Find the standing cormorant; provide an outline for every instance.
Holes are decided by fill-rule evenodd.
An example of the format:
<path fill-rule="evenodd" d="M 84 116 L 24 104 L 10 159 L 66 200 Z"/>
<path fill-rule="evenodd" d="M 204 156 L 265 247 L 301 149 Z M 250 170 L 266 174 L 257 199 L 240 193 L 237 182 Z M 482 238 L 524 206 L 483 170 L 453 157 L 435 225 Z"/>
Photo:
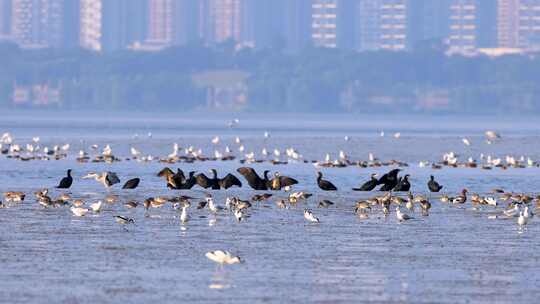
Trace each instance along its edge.
<path fill-rule="evenodd" d="M 337 189 L 336 185 L 335 187 L 331 182 L 322 179 L 322 174 L 320 171 L 316 174 L 318 174 L 317 181 L 319 188 L 325 191 L 336 191 Z"/>
<path fill-rule="evenodd" d="M 378 184 L 383 184 L 383 186 L 378 190 L 381 191 L 389 191 L 393 190 L 396 186 L 398 182 L 398 178 L 397 176 L 401 169 L 394 169 L 385 174 L 379 179 Z"/>
<path fill-rule="evenodd" d="M 71 175 L 72 170 L 68 168 L 67 172 L 67 176 L 63 178 L 62 179 L 57 187 L 57 188 L 62 189 L 67 189 L 71 187 L 73 180 L 72 176 Z"/>
<path fill-rule="evenodd" d="M 268 188 L 265 180 L 258 176 L 258 175 L 254 169 L 249 167 L 242 167 L 237 169 L 237 172 L 241 174 L 247 181 L 250 187 L 254 189 L 255 190 L 268 190 Z"/>
<path fill-rule="evenodd" d="M 411 175 L 407 174 L 404 177 L 399 179 L 397 184 L 394 188 L 393 190 L 396 191 L 401 192 L 405 191 L 405 192 L 410 190 L 411 185 L 410 184 L 408 178 Z"/>
<path fill-rule="evenodd" d="M 374 173 L 372 174 L 371 175 L 371 179 L 363 184 L 360 188 L 353 188 L 354 191 L 372 191 L 378 184 L 378 180 L 376 177 L 376 175 L 378 174 Z"/>
<path fill-rule="evenodd" d="M 436 182 L 433 175 L 432 176 L 431 174 L 430 179 L 427 184 L 430 191 L 431 192 L 438 192 L 444 187 L 437 182 Z"/>

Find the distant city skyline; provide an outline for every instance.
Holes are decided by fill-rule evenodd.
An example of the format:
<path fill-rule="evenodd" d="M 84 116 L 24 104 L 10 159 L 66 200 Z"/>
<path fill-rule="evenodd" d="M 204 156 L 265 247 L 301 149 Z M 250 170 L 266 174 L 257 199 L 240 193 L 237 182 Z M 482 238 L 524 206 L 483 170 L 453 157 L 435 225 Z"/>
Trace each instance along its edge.
<path fill-rule="evenodd" d="M 272 46 L 279 46 L 291 51 L 296 51 L 306 46 L 350 49 L 360 51 L 383 50 L 412 50 L 427 44 L 437 44 L 457 53 L 473 53 L 480 49 L 495 49 L 513 51 L 540 50 L 540 0 L 288 0 L 114 0 L 0 0 L 0 41 L 13 41 L 23 48 L 81 48 L 102 52 L 130 49 L 145 51 L 155 51 L 168 47 L 198 42 L 209 46 L 232 40 L 239 47 L 249 47 L 262 48 Z"/>

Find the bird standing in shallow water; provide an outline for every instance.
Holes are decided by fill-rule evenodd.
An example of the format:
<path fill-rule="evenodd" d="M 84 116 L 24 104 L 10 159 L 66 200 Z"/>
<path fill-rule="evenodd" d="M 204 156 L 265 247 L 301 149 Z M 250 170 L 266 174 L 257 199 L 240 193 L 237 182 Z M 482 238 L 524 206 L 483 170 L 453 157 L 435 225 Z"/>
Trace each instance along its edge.
<path fill-rule="evenodd" d="M 430 179 L 427 184 L 430 191 L 431 192 L 438 192 L 444 187 L 437 182 L 435 180 L 433 174 L 432 176 L 431 174 Z"/>
<path fill-rule="evenodd" d="M 75 216 L 81 217 L 87 215 L 85 214 L 89 212 L 89 209 L 80 207 L 71 207 L 70 209 Z"/>
<path fill-rule="evenodd" d="M 371 207 L 369 203 L 365 201 L 358 201 L 355 205 L 355 210 L 354 208 L 355 213 L 364 213 L 368 210 L 371 210 Z"/>
<path fill-rule="evenodd" d="M 425 199 L 426 200 L 421 200 L 419 203 L 422 209 L 422 214 L 423 216 L 427 216 L 429 215 L 429 211 L 431 208 L 431 202 L 430 204 L 429 200 Z"/>
<path fill-rule="evenodd" d="M 133 189 L 137 188 L 140 182 L 140 178 L 134 178 L 129 180 L 123 185 L 122 189 Z"/>
<path fill-rule="evenodd" d="M 103 184 L 106 188 L 110 188 L 112 186 L 117 183 L 120 183 L 120 179 L 118 177 L 116 173 L 107 171 L 100 174 L 98 174 L 94 172 L 92 172 L 83 177 L 83 179 L 86 179 L 93 178 L 97 181 Z"/>
<path fill-rule="evenodd" d="M 318 218 L 314 216 L 311 210 L 307 209 L 304 210 L 304 215 L 305 219 L 311 222 L 319 223 L 320 222 Z"/>
<path fill-rule="evenodd" d="M 6 201 L 7 202 L 20 202 L 24 201 L 25 197 L 25 193 L 24 192 L 8 191 L 9 192 L 4 192 L 3 194 Z M 37 193 L 39 193 L 38 191 Z M 45 194 L 46 196 L 46 193 Z"/>
<path fill-rule="evenodd" d="M 399 179 L 397 184 L 393 190 L 393 191 L 402 192 L 409 191 L 411 186 L 408 179 L 410 175 L 408 174 L 407 173 L 404 177 Z"/>
<path fill-rule="evenodd" d="M 182 224 L 184 224 L 188 222 L 190 218 L 188 214 L 187 213 L 187 209 L 190 205 L 189 203 L 185 203 L 182 207 L 181 215 L 180 216 L 180 220 Z"/>
<path fill-rule="evenodd" d="M 518 220 L 518 224 L 521 230 L 526 224 L 527 226 L 528 220 L 528 218 L 524 216 L 524 211 L 520 211 Z"/>
<path fill-rule="evenodd" d="M 322 179 L 322 174 L 320 171 L 316 174 L 318 174 L 317 181 L 319 188 L 325 191 L 336 191 L 337 189 L 336 185 L 335 187 L 331 182 Z"/>
<path fill-rule="evenodd" d="M 234 211 L 234 215 L 237 221 L 239 222 L 243 220 L 244 220 L 245 216 L 244 218 L 244 212 L 243 214 L 242 210 L 238 209 Z"/>
<path fill-rule="evenodd" d="M 383 184 L 383 186 L 378 190 L 381 191 L 390 191 L 394 189 L 398 183 L 398 178 L 397 176 L 401 169 L 394 169 L 385 174 L 378 180 L 378 184 Z"/>
<path fill-rule="evenodd" d="M 403 213 L 402 213 L 399 207 L 396 207 L 396 216 L 397 218 L 400 222 L 409 220 L 413 218 L 408 215 L 409 214 Z"/>
<path fill-rule="evenodd" d="M 220 211 L 224 208 L 220 206 L 216 206 L 212 197 L 210 196 L 208 196 L 205 198 L 209 209 L 210 209 L 211 212 L 216 213 L 219 211 Z"/>
<path fill-rule="evenodd" d="M 124 225 L 133 224 L 135 223 L 133 219 L 126 217 L 118 215 L 116 215 L 115 217 L 114 215 L 115 221 L 119 224 Z"/>
<path fill-rule="evenodd" d="M 62 179 L 59 184 L 56 188 L 61 189 L 67 189 L 71 187 L 73 180 L 72 176 L 71 175 L 72 170 L 68 168 L 67 172 L 67 176 L 63 178 Z"/>
<path fill-rule="evenodd" d="M 354 191 L 372 191 L 378 184 L 378 179 L 376 178 L 377 174 L 376 173 L 372 173 L 374 174 L 371 174 L 371 179 L 363 184 L 358 188 L 353 188 Z"/>
<path fill-rule="evenodd" d="M 98 202 L 91 204 L 90 207 L 93 211 L 93 212 L 97 213 L 101 211 L 102 203 L 102 201 L 98 201 Z"/>
<path fill-rule="evenodd" d="M 323 200 L 320 202 L 319 203 L 318 207 L 321 208 L 321 207 L 323 208 L 327 208 L 333 205 L 334 205 L 334 203 L 328 200 Z"/>
<path fill-rule="evenodd" d="M 452 199 L 451 202 L 454 204 L 464 204 L 467 200 L 467 195 L 466 195 L 468 191 L 467 189 L 463 189 L 460 195 Z"/>

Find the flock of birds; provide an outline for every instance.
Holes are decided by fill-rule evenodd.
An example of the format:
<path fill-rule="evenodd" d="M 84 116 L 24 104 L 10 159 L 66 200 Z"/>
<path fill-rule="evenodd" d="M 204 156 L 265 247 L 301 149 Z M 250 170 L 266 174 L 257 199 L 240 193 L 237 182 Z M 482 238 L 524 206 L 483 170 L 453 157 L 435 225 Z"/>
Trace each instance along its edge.
<path fill-rule="evenodd" d="M 247 200 L 234 196 L 226 197 L 224 205 L 217 203 L 210 191 L 206 191 L 204 198 L 197 203 L 197 210 L 207 209 L 211 214 L 231 214 L 239 223 L 247 219 L 254 212 L 253 206 L 269 200 L 273 197 L 280 197 L 274 202 L 277 208 L 288 209 L 296 206 L 301 202 L 307 202 L 314 194 L 301 191 L 293 191 L 293 187 L 299 182 L 295 179 L 276 172 L 271 179 L 268 175 L 269 171 L 265 171 L 262 177 L 251 167 L 241 167 L 236 170 L 253 190 L 263 190 Z M 360 218 L 366 218 L 371 214 L 381 213 L 386 218 L 394 209 L 396 218 L 400 223 L 414 219 L 413 214 L 418 207 L 422 216 L 428 216 L 432 205 L 430 196 L 422 195 L 413 195 L 410 191 L 409 175 L 399 176 L 400 168 L 390 170 L 379 178 L 374 174 L 358 188 L 353 188 L 354 191 L 378 191 L 379 195 L 356 201 L 352 212 Z M 468 189 L 463 189 L 459 195 L 451 197 L 446 194 L 438 197 L 441 203 L 452 205 L 463 205 L 469 201 L 474 210 L 489 207 L 497 208 L 500 202 L 507 202 L 506 207 L 496 213 L 496 217 L 516 218 L 520 230 L 524 229 L 528 222 L 534 215 L 532 208 L 540 208 L 540 196 L 533 197 L 523 194 L 506 192 L 501 189 L 492 190 L 498 197 L 484 197 L 478 194 L 468 195 Z M 180 168 L 176 172 L 166 167 L 155 175 L 165 180 L 167 188 L 182 190 L 198 187 L 209 190 L 224 190 L 233 187 L 242 187 L 242 182 L 233 174 L 229 173 L 224 178 L 219 178 L 215 169 L 211 170 L 212 176 L 208 177 L 203 173 L 190 172 L 187 177 Z M 74 216 L 82 217 L 88 214 L 101 212 L 103 205 L 102 200 L 86 204 L 82 199 L 74 199 L 69 193 L 60 191 L 60 195 L 54 199 L 47 188 L 34 192 L 36 202 L 44 208 L 68 207 Z M 182 229 L 190 220 L 190 210 L 194 197 L 180 195 L 178 196 L 162 196 L 145 198 L 142 205 L 146 212 L 154 208 L 161 208 L 169 204 L 174 210 L 178 210 L 178 216 Z M 93 172 L 83 176 L 82 179 L 94 179 L 108 189 L 121 182 L 115 172 L 105 172 L 98 174 Z M 220 264 L 234 264 L 243 261 L 229 252 L 217 250 L 205 254 L 209 259 Z M 4 193 L 4 203 L 0 201 L 0 208 L 13 207 L 26 200 L 26 193 L 22 192 L 9 191 Z M 323 191 L 337 191 L 338 189 L 331 181 L 324 179 L 322 173 L 318 172 L 316 182 L 319 189 Z M 60 190 L 71 189 L 74 180 L 71 168 L 55 187 Z M 114 215 L 114 220 L 126 230 L 128 225 L 136 223 L 134 219 L 124 215 Z M 319 218 L 307 205 L 303 213 L 305 220 L 311 223 L 321 223 Z M 432 175 L 426 184 L 430 193 L 439 192 L 443 188 Z M 138 177 L 123 183 L 122 189 L 128 190 L 138 188 L 140 181 Z M 326 198 L 318 203 L 318 208 L 329 208 L 336 204 Z M 137 208 L 141 203 L 131 200 L 124 203 L 124 207 L 128 209 Z M 103 200 L 107 203 L 112 205 L 120 199 L 116 195 L 110 195 Z"/>
<path fill-rule="evenodd" d="M 233 142 L 226 145 L 218 135 L 210 140 L 214 148 L 211 154 L 205 154 L 202 148 L 193 146 L 182 147 L 177 143 L 173 143 L 171 153 L 165 156 L 157 156 L 144 153 L 131 144 L 129 150 L 129 156 L 121 156 L 114 154 L 111 145 L 107 143 L 103 148 L 94 143 L 88 147 L 85 143 L 81 142 L 82 147 L 75 156 L 76 161 L 82 163 L 92 162 L 96 163 L 103 162 L 108 163 L 133 160 L 140 162 L 148 162 L 155 161 L 172 164 L 180 162 L 189 163 L 200 161 L 229 161 L 238 159 L 242 163 L 267 163 L 275 165 L 281 165 L 291 163 L 310 163 L 317 167 L 332 167 L 339 168 L 351 166 L 356 166 L 365 168 L 372 167 L 391 166 L 406 167 L 410 165 L 406 162 L 394 159 L 384 161 L 376 157 L 372 152 L 368 153 L 367 160 L 352 160 L 343 149 L 337 153 L 337 158 L 331 157 L 331 153 L 326 153 L 323 160 L 308 160 L 294 147 L 288 147 L 284 149 L 263 147 L 259 153 L 248 149 L 240 137 L 235 137 Z M 470 157 L 463 157 L 452 151 L 443 154 L 440 161 L 431 161 L 423 160 L 418 162 L 418 167 L 430 167 L 434 169 L 441 169 L 445 167 L 460 167 L 488 169 L 499 168 L 504 169 L 513 168 L 540 167 L 540 163 L 524 155 L 517 156 L 513 155 L 498 156 L 481 153 L 477 159 Z M 33 137 L 30 143 L 17 143 L 11 133 L 4 133 L 0 138 L 0 153 L 8 158 L 24 161 L 39 160 L 60 160 L 68 158 L 72 146 L 68 143 L 49 146 L 41 145 L 39 137 Z M 493 131 L 486 131 L 485 135 L 487 144 L 491 144 L 501 139 L 500 135 Z M 468 147 L 472 145 L 471 139 L 462 138 L 463 144 Z M 270 137 L 270 133 L 265 131 L 264 135 L 265 143 Z M 401 139 L 401 133 L 394 133 L 393 139 Z M 345 136 L 344 141 L 348 142 L 351 137 Z M 150 132 L 147 137 L 153 137 Z M 136 134 L 134 140 L 140 137 Z M 385 136 L 383 131 L 380 136 Z"/>
<path fill-rule="evenodd" d="M 208 190 L 218 190 L 244 186 L 241 180 L 235 173 L 239 174 L 253 190 L 263 191 L 246 200 L 233 196 L 227 197 L 222 207 L 208 191 L 197 204 L 197 210 L 206 209 L 213 214 L 230 214 L 239 222 L 246 220 L 253 211 L 253 205 L 279 197 L 275 202 L 277 208 L 288 209 L 308 200 L 313 194 L 292 189 L 299 183 L 298 179 L 267 170 L 260 175 L 254 169 L 244 164 L 268 162 L 275 164 L 286 164 L 292 161 L 297 162 L 313 163 L 316 167 L 341 167 L 353 165 L 364 167 L 398 166 L 380 177 L 374 174 L 352 191 L 378 191 L 379 195 L 356 201 L 352 212 L 361 218 L 367 218 L 370 214 L 379 213 L 386 217 L 394 210 L 396 219 L 401 223 L 414 219 L 413 213 L 419 207 L 422 216 L 428 216 L 431 208 L 432 195 L 412 195 L 409 174 L 398 176 L 407 163 L 395 161 L 381 162 L 370 153 L 368 161 L 351 161 L 342 150 L 338 159 L 332 161 L 328 154 L 324 161 L 307 161 L 295 148 L 286 148 L 283 158 L 282 151 L 275 149 L 272 157 L 265 148 L 262 152 L 262 158 L 257 158 L 253 152 L 246 153 L 240 161 L 244 166 L 222 177 L 218 176 L 217 170 L 211 168 L 209 176 L 193 171 L 186 174 L 180 169 L 173 171 L 167 166 L 155 175 L 165 181 L 167 188 L 173 190 L 188 190 L 196 187 Z M 494 189 L 493 196 L 469 195 L 467 189 L 463 189 L 457 196 L 451 197 L 446 194 L 438 197 L 441 203 L 452 205 L 465 205 L 468 201 L 475 210 L 487 207 L 497 208 L 502 201 L 507 205 L 494 216 L 516 218 L 520 229 L 525 229 L 528 222 L 534 215 L 532 209 L 540 208 L 540 196 L 536 197 Z M 168 164 L 212 160 L 233 160 L 237 157 L 228 146 L 221 152 L 215 149 L 213 157 L 204 156 L 203 151 L 192 146 L 184 149 L 174 143 L 172 153 L 165 157 L 146 156 L 134 147 L 130 148 L 131 156 L 123 159 L 114 155 L 111 147 L 107 144 L 100 153 L 98 145 L 91 146 L 94 156 L 81 149 L 76 158 L 77 162 L 112 162 L 124 160 L 134 160 L 143 162 L 156 160 Z M 15 144 L 12 136 L 6 132 L 0 139 L 0 152 L 8 157 L 25 161 L 40 159 L 45 160 L 66 158 L 70 149 L 70 144 L 49 147 L 41 146 L 39 137 L 32 138 L 32 143 L 24 145 Z M 92 203 L 73 198 L 68 192 L 62 192 L 54 199 L 48 189 L 42 189 L 33 193 L 38 204 L 44 208 L 68 207 L 74 216 L 82 217 L 90 213 L 100 213 L 104 203 L 113 204 L 119 200 L 117 196 L 111 195 Z M 419 167 L 430 166 L 439 170 L 442 166 L 457 167 L 480 167 L 484 169 L 535 166 L 539 166 L 529 158 L 508 156 L 504 159 L 481 155 L 482 165 L 471 159 L 466 162 L 460 162 L 456 153 L 450 152 L 443 156 L 443 161 L 436 163 L 420 162 Z M 160 208 L 169 204 L 178 212 L 179 221 L 183 228 L 190 220 L 190 211 L 194 197 L 181 195 L 151 197 L 145 198 L 142 205 L 146 212 L 154 208 Z M 81 179 L 93 179 L 108 189 L 122 182 L 115 172 L 107 171 L 102 173 L 90 172 Z M 234 264 L 242 262 L 241 258 L 226 251 L 217 250 L 206 253 L 207 258 L 219 264 Z M 14 191 L 4 192 L 4 202 L 0 202 L 0 208 L 12 207 L 25 201 L 26 193 Z M 317 171 L 316 184 L 321 191 L 338 191 L 338 186 L 324 178 L 322 172 Z M 71 168 L 55 187 L 60 190 L 71 189 L 74 180 Z M 134 219 L 124 215 L 114 215 L 114 220 L 127 230 L 128 225 L 136 223 Z M 426 184 L 430 193 L 440 192 L 443 188 L 432 175 Z M 303 213 L 305 220 L 311 223 L 321 223 L 313 209 L 305 208 Z M 138 188 L 142 179 L 132 178 L 123 184 L 122 189 L 129 190 Z M 318 208 L 331 208 L 335 203 L 327 199 L 318 202 Z M 122 204 L 129 209 L 136 208 L 141 204 L 133 199 Z M 486 135 L 490 144 L 501 137 L 490 130 Z M 241 139 L 237 137 L 235 141 L 241 154 L 246 151 Z M 220 137 L 214 137 L 211 144 L 219 145 Z M 463 139 L 464 145 L 472 145 L 468 139 Z M 265 133 L 265 139 L 270 137 L 269 133 Z M 394 134 L 395 139 L 401 134 Z"/>

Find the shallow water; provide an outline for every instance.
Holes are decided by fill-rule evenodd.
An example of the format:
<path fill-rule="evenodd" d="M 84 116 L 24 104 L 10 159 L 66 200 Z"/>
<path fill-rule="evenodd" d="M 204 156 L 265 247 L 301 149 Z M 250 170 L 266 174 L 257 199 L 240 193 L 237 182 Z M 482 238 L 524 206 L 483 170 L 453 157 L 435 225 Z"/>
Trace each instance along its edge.
<path fill-rule="evenodd" d="M 43 145 L 71 143 L 70 157 L 66 160 L 24 162 L 0 156 L 0 190 L 18 190 L 30 193 L 41 187 L 54 187 L 67 168 L 74 169 L 75 181 L 70 193 L 90 203 L 111 194 L 120 194 L 120 202 L 106 205 L 100 214 L 77 218 L 66 208 L 42 209 L 29 194 L 25 203 L 0 210 L 0 222 L 3 232 L 0 236 L 0 302 L 13 303 L 42 302 L 84 303 L 151 302 L 291 302 L 349 303 L 368 302 L 395 303 L 534 303 L 540 294 L 538 218 L 534 218 L 523 232 L 519 230 L 515 219 L 489 218 L 503 209 L 487 208 L 477 212 L 468 204 L 462 207 L 444 205 L 434 198 L 432 211 L 427 217 L 414 213 L 414 220 L 398 224 L 394 213 L 385 218 L 377 208 L 363 220 L 353 214 L 354 201 L 376 193 L 360 194 L 347 190 L 365 181 L 371 172 L 385 172 L 389 168 L 324 168 L 324 175 L 341 189 L 336 193 L 324 193 L 316 188 L 315 177 L 316 169 L 312 164 L 296 163 L 285 165 L 253 164 L 257 171 L 267 169 L 297 178 L 301 182 L 296 189 L 315 193 L 312 198 L 289 209 L 278 209 L 274 201 L 288 194 L 276 192 L 269 201 L 255 204 L 247 220 L 239 223 L 228 213 L 212 215 L 206 210 L 190 209 L 191 220 L 184 226 L 179 223 L 178 214 L 170 206 L 145 212 L 143 208 L 127 210 L 120 203 L 130 199 L 141 201 L 148 196 L 183 194 L 203 198 L 205 191 L 168 191 L 156 174 L 164 165 L 156 162 L 76 163 L 75 158 L 79 148 L 110 143 L 115 154 L 126 158 L 131 144 L 147 154 L 164 156 L 171 152 L 173 142 L 200 147 L 209 155 L 215 147 L 209 140 L 219 134 L 223 140 L 216 148 L 235 147 L 234 137 L 240 134 L 247 152 L 293 146 L 308 160 L 322 160 L 328 152 L 335 158 L 342 149 L 353 159 L 366 159 L 370 151 L 382 160 L 397 159 L 409 162 L 405 172 L 410 174 L 414 193 L 425 193 L 428 175 L 435 174 L 447 193 L 454 194 L 465 186 L 472 192 L 485 193 L 496 186 L 511 191 L 537 193 L 540 168 L 483 170 L 466 168 L 435 170 L 417 167 L 420 160 L 440 161 L 442 153 L 452 150 L 466 158 L 478 159 L 480 153 L 502 156 L 509 154 L 540 160 L 539 125 L 533 121 L 502 119 L 447 117 L 442 118 L 317 116 L 286 117 L 270 116 L 240 117 L 241 124 L 232 130 L 224 127 L 233 117 L 225 114 L 200 120 L 190 117 L 153 118 L 142 115 L 79 116 L 75 115 L 34 115 L 40 118 L 31 122 L 20 119 L 25 113 L 9 113 L 0 124 L 0 131 L 11 131 L 17 143 L 25 143 L 38 134 Z M 116 171 L 122 180 L 137 176 L 142 178 L 140 188 L 123 192 L 117 185 L 108 191 L 94 181 L 80 179 L 87 171 Z M 220 176 L 241 166 L 238 161 L 176 164 L 185 171 L 217 168 Z M 217 266 L 205 257 L 205 252 L 219 249 L 228 250 L 245 260 L 241 265 Z M 237 195 L 246 200 L 256 192 L 245 188 L 211 192 L 222 206 L 226 196 Z M 483 131 L 492 128 L 502 133 L 502 139 L 491 145 L 484 144 Z M 112 217 L 118 214 L 134 218 L 136 223 L 125 230 Z M 302 215 L 307 206 L 322 220 L 319 224 L 308 224 Z M 337 204 L 327 209 L 316 208 L 322 198 Z M 461 143 L 462 135 L 474 143 L 468 148 Z M 400 139 L 390 137 L 396 131 L 403 133 Z M 263 139 L 264 130 L 271 133 L 270 139 Z M 380 130 L 385 130 L 387 136 L 379 137 Z M 352 137 L 348 142 L 342 140 L 345 135 Z"/>

